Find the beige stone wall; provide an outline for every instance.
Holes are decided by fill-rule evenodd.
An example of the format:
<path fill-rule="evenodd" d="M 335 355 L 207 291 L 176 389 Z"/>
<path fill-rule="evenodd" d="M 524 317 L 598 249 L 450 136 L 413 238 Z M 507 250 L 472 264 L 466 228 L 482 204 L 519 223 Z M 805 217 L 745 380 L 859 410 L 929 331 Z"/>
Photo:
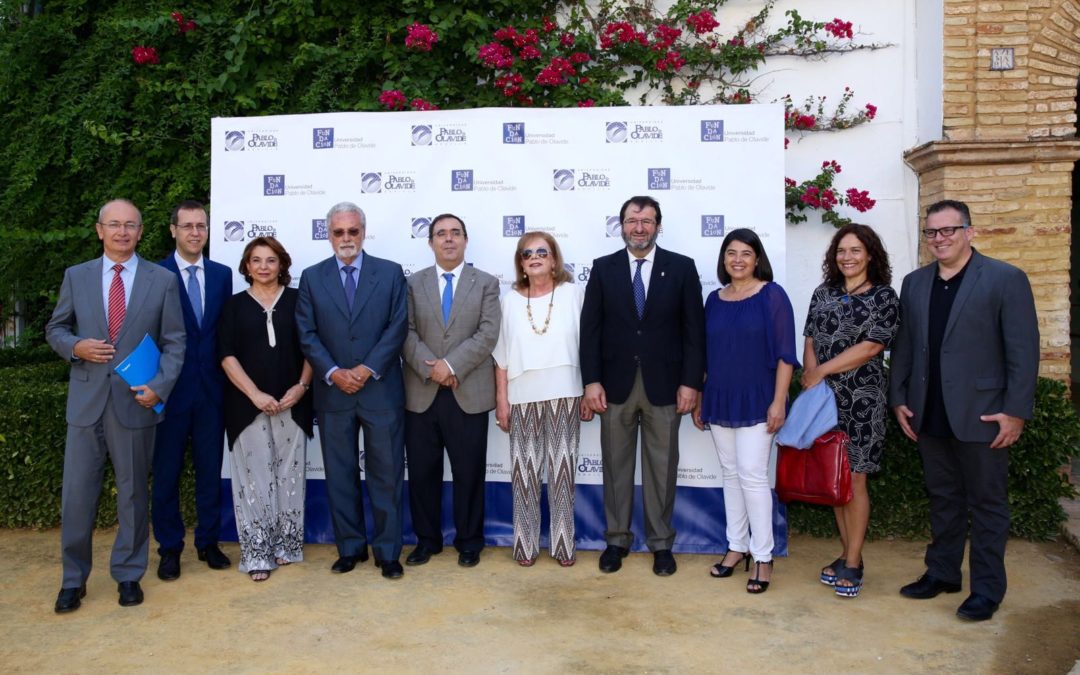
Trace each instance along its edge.
<path fill-rule="evenodd" d="M 1076 140 L 1076 90 L 1080 67 L 1080 0 L 975 1 L 944 0 L 943 140 L 910 150 L 905 157 L 920 179 L 920 211 L 938 199 L 958 199 L 969 203 L 977 235 L 975 244 L 983 252 L 1018 265 L 1028 273 L 1036 296 L 1043 350 L 1041 374 L 1067 380 L 1070 374 L 1069 291 L 1071 182 L 1074 163 L 1080 156 L 1080 140 Z M 1015 69 L 1008 71 L 990 71 L 990 49 L 1011 46 L 1015 51 Z"/>

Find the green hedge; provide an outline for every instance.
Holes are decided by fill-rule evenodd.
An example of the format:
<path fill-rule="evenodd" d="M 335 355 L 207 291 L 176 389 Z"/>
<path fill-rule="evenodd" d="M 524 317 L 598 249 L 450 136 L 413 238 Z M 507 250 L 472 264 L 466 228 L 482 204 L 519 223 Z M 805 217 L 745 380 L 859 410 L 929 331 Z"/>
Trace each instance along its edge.
<path fill-rule="evenodd" d="M 1080 421 L 1070 402 L 1065 384 L 1041 377 L 1037 386 L 1034 418 L 1027 423 L 1020 439 L 1010 450 L 1009 491 L 1012 535 L 1033 540 L 1047 540 L 1057 536 L 1066 515 L 1059 502 L 1059 498 L 1075 496 L 1074 490 L 1060 470 L 1077 451 L 1080 440 Z M 872 503 L 868 537 L 877 538 L 890 536 L 921 537 L 929 535 L 929 512 L 920 458 L 915 444 L 904 437 L 890 411 L 888 422 L 882 470 L 867 481 Z M 789 525 L 792 531 L 827 537 L 835 536 L 836 532 L 832 509 L 799 503 L 788 504 Z"/>
<path fill-rule="evenodd" d="M 50 527 L 59 524 L 60 492 L 63 463 L 67 366 L 63 362 L 36 363 L 42 353 L 31 349 L 24 354 L 27 364 L 0 368 L 0 527 Z M 1037 540 L 1054 538 L 1066 516 L 1058 499 L 1075 494 L 1060 470 L 1080 443 L 1080 422 L 1072 407 L 1063 383 L 1040 378 L 1036 395 L 1035 414 L 1018 443 L 1010 451 L 1010 499 L 1013 536 Z M 900 432 L 890 414 L 883 469 L 869 480 L 872 508 L 869 536 L 926 537 L 929 519 L 918 451 Z M 835 536 L 832 509 L 802 504 L 788 505 L 790 530 L 820 536 Z M 108 467 L 97 517 L 99 527 L 115 524 L 115 488 L 111 471 Z M 182 508 L 186 522 L 194 523 L 193 472 L 188 458 L 181 488 Z"/>

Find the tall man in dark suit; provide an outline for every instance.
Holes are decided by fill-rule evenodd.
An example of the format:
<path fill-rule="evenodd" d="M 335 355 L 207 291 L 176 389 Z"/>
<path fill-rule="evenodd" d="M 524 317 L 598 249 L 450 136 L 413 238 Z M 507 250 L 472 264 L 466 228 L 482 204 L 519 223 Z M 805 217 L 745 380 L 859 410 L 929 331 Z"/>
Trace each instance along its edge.
<path fill-rule="evenodd" d="M 663 577 L 676 573 L 676 563 L 671 550 L 676 533 L 671 525 L 679 460 L 678 431 L 682 415 L 691 412 L 703 384 L 704 362 L 704 317 L 701 285 L 693 259 L 661 249 L 655 245 L 662 217 L 659 203 L 650 197 L 636 195 L 623 204 L 619 214 L 626 248 L 594 261 L 582 307 L 580 352 L 585 405 L 600 415 L 607 546 L 598 563 L 602 572 L 618 571 L 633 542 L 631 523 L 637 437 L 641 430 L 642 486 L 647 545 L 654 554 L 653 572 Z"/>
<path fill-rule="evenodd" d="M 495 408 L 495 389 L 492 353 L 498 337 L 501 318 L 498 279 L 463 262 L 468 241 L 466 225 L 452 213 L 437 216 L 429 227 L 429 241 L 437 264 L 410 276 L 408 283 L 408 333 L 404 345 L 406 408 L 405 436 L 409 471 L 410 508 L 418 545 L 405 561 L 410 565 L 422 565 L 442 549 L 441 515 L 444 447 L 450 459 L 453 484 L 453 510 L 459 566 L 475 567 L 484 546 L 484 499 L 489 411 Z"/>
<path fill-rule="evenodd" d="M 1004 556 L 1009 529 L 1008 486 L 1008 448 L 1017 441 L 1032 414 L 1040 354 L 1037 320 L 1032 292 L 1026 275 L 1015 267 L 981 254 L 970 245 L 974 234 L 967 205 L 949 199 L 929 206 L 923 235 L 936 261 L 907 275 L 902 283 L 900 328 L 892 350 L 890 399 L 902 431 L 919 446 L 929 496 L 932 539 L 925 556 L 927 573 L 900 591 L 909 598 L 923 599 L 960 591 L 965 539 L 971 517 L 970 594 L 956 613 L 969 620 L 991 619 L 1007 591 Z"/>
<path fill-rule="evenodd" d="M 116 477 L 118 530 L 110 562 L 111 575 L 117 582 L 121 606 L 139 605 L 144 597 L 139 583 L 147 568 L 149 532 L 148 475 L 152 459 L 155 426 L 162 418 L 152 408 L 169 397 L 184 360 L 185 334 L 175 275 L 134 254 L 143 231 L 140 211 L 128 200 L 113 200 L 101 207 L 96 228 L 105 256 L 66 269 L 56 308 L 45 330 L 49 345 L 71 364 L 66 416 L 68 425 L 63 472 L 61 533 L 63 580 L 54 608 L 59 614 L 79 609 L 92 564 L 92 537 L 106 456 L 111 460 Z M 156 373 L 145 385 L 129 386 L 114 370 L 148 334 L 162 352 Z"/>
<path fill-rule="evenodd" d="M 176 243 L 176 250 L 159 264 L 176 274 L 187 339 L 183 368 L 165 410 L 165 419 L 157 428 L 153 463 L 152 524 L 160 558 L 157 574 L 161 580 L 173 580 L 181 576 L 180 558 L 184 545 L 185 526 L 181 517 L 179 485 L 185 450 L 190 439 L 195 478 L 197 521 L 194 541 L 198 559 L 213 569 L 227 569 L 231 562 L 218 546 L 220 523 L 220 481 L 223 450 L 223 394 L 224 376 L 217 353 L 217 326 L 224 301 L 232 294 L 232 275 L 228 267 L 203 257 L 203 249 L 208 239 L 208 220 L 203 204 L 188 199 L 172 210 L 170 232 Z"/>
<path fill-rule="evenodd" d="M 335 255 L 303 271 L 296 314 L 302 348 L 315 373 L 314 406 L 317 411 L 326 477 L 326 485 L 339 556 L 331 570 L 345 574 L 368 558 L 360 479 L 358 433 L 363 430 L 365 441 L 365 474 L 374 520 L 373 551 L 384 578 L 401 578 L 402 523 L 401 518 L 404 469 L 404 394 L 400 355 L 407 331 L 407 291 L 402 266 L 362 252 L 367 218 L 357 205 L 344 201 L 331 208 L 327 216 L 329 236 Z"/>

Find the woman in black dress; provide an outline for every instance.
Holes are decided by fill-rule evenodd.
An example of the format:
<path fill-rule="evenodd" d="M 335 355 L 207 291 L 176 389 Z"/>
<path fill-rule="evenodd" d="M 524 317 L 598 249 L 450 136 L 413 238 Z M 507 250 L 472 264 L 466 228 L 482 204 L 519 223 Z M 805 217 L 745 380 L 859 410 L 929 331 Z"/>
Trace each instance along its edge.
<path fill-rule="evenodd" d="M 297 291 L 289 287 L 291 258 L 277 239 L 260 236 L 247 244 L 238 269 L 251 286 L 227 300 L 219 326 L 219 344 L 223 367 L 232 386 L 226 386 L 224 402 L 234 508 L 241 553 L 239 568 L 255 581 L 265 581 L 276 567 L 303 560 L 306 438 L 312 436 L 311 382 L 313 372 L 301 353 L 295 318 Z"/>
<path fill-rule="evenodd" d="M 857 597 L 862 587 L 863 570 L 862 551 L 870 514 L 867 474 L 880 470 L 887 414 L 886 383 L 883 353 L 891 344 L 898 328 L 899 308 L 897 295 L 891 287 L 891 268 L 887 253 L 875 232 L 866 225 L 850 224 L 837 231 L 823 260 L 824 283 L 814 290 L 805 327 L 804 368 L 801 383 L 804 389 L 825 380 L 836 396 L 840 428 L 850 436 L 848 452 L 852 474 L 853 498 L 847 505 L 833 508 L 843 548 L 840 556 L 821 571 L 820 579 L 842 597 Z"/>

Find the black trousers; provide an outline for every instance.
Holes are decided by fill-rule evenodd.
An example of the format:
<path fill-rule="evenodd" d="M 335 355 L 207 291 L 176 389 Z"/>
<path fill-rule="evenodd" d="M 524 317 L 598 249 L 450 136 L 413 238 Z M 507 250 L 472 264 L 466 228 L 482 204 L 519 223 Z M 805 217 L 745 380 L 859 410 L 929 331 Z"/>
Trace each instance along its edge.
<path fill-rule="evenodd" d="M 453 544 L 458 551 L 478 552 L 484 548 L 484 516 L 488 413 L 469 414 L 461 410 L 451 390 L 440 388 L 431 406 L 422 413 L 406 412 L 405 436 L 408 467 L 410 503 L 413 528 L 419 540 L 437 552 L 443 546 L 442 515 L 443 449 L 449 458 L 452 476 L 453 518 L 456 533 Z"/>
<path fill-rule="evenodd" d="M 926 487 L 929 495 L 932 540 L 927 549 L 925 559 L 928 571 L 933 576 L 951 583 L 961 583 L 962 577 L 961 566 L 970 523 L 970 591 L 1000 603 L 1006 592 L 1006 575 L 1004 558 L 1010 522 L 1007 488 L 1009 455 L 1007 449 L 991 449 L 988 443 L 972 443 L 920 435 L 918 445 L 924 469 Z"/>

